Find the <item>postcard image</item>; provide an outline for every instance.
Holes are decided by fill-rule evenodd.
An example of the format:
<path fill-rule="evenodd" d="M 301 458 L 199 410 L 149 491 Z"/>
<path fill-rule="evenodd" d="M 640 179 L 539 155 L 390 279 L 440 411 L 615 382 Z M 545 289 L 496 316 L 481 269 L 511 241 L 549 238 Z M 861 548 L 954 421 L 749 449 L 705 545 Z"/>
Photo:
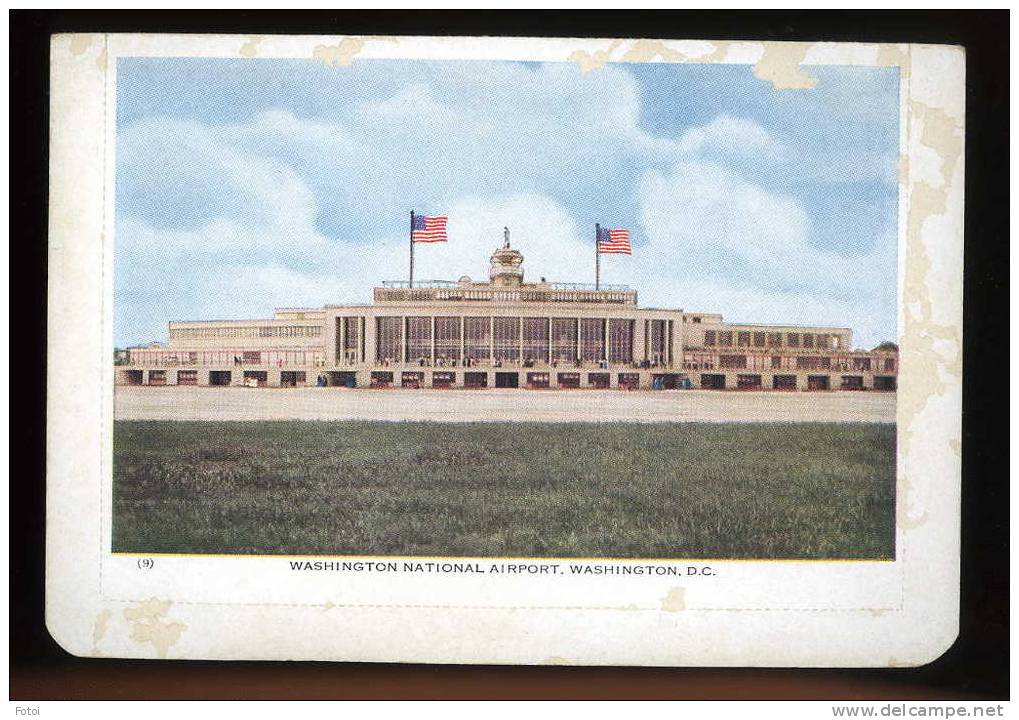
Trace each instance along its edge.
<path fill-rule="evenodd" d="M 540 664 L 906 666 L 931 662 L 951 645 L 958 627 L 964 59 L 959 48 L 915 45 L 611 39 L 110 35 L 55 35 L 52 45 L 47 623 L 67 651 L 88 656 Z"/>

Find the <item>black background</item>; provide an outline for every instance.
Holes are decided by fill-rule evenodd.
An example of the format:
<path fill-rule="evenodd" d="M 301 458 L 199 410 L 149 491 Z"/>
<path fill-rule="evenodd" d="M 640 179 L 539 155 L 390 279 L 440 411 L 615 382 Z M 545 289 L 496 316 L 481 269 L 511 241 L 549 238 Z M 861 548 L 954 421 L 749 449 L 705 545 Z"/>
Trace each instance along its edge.
<path fill-rule="evenodd" d="M 1008 420 L 1006 340 L 1008 336 L 1008 11 L 782 12 L 437 12 L 43 12 L 11 11 L 10 16 L 11 337 L 10 608 L 10 699 L 129 698 L 453 698 L 1004 699 L 1008 697 Z M 66 654 L 49 636 L 44 625 L 45 412 L 48 86 L 50 32 L 152 32 L 568 36 L 938 43 L 963 45 L 967 53 L 966 124 L 965 302 L 961 631 L 957 642 L 943 657 L 923 668 L 878 670 L 692 669 L 483 667 L 324 663 L 230 663 L 80 659 Z M 73 382 L 73 358 L 68 359 L 66 382 Z"/>

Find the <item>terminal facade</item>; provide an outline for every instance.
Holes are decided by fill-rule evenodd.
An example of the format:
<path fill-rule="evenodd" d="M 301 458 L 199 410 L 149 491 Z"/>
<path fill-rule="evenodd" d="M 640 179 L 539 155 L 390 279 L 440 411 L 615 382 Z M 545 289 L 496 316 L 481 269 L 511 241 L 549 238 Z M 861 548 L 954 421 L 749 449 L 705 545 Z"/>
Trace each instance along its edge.
<path fill-rule="evenodd" d="M 595 286 L 523 281 L 523 255 L 507 243 L 492 255 L 489 281 L 385 282 L 374 290 L 374 304 L 277 310 L 271 320 L 170 322 L 168 344 L 130 349 L 114 368 L 118 385 L 184 385 L 484 388 L 591 388 L 658 389 L 684 388 L 803 391 L 858 390 L 894 391 L 897 387 L 898 357 L 897 349 L 853 350 L 850 328 L 739 324 L 725 323 L 720 314 L 638 307 L 636 291 L 620 286 Z"/>

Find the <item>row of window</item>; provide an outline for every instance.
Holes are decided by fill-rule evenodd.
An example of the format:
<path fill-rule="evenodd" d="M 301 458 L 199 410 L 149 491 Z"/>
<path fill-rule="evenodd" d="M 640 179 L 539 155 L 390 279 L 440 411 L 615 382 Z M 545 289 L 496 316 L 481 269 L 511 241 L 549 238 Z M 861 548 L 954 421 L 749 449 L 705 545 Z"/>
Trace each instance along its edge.
<path fill-rule="evenodd" d="M 704 347 L 778 347 L 801 348 L 836 349 L 840 348 L 842 344 L 842 337 L 837 334 L 823 333 L 825 334 L 793 332 L 784 333 L 780 332 L 754 331 L 721 331 L 709 330 L 704 332 Z"/>
<path fill-rule="evenodd" d="M 281 372 L 281 386 L 288 387 L 294 387 L 306 384 L 307 375 L 306 371 Z M 264 387 L 268 386 L 268 373 L 264 371 L 243 371 L 242 379 L 246 385 Z M 176 384 L 180 386 L 194 386 L 199 384 L 198 370 L 176 370 Z M 208 380 L 210 385 L 230 385 L 233 376 L 230 371 L 210 371 Z M 163 386 L 167 384 L 167 370 L 149 370 L 147 384 Z M 135 385 L 141 385 L 144 379 L 141 370 L 127 372 L 125 379 L 126 384 Z"/>
<path fill-rule="evenodd" d="M 737 374 L 735 388 L 747 390 L 765 389 L 761 374 Z M 798 390 L 797 376 L 776 374 L 771 379 L 771 388 L 778 390 Z M 725 375 L 700 374 L 701 387 L 707 389 L 725 389 L 729 386 Z M 527 372 L 525 385 L 530 388 L 546 388 L 550 386 L 550 372 Z M 807 390 L 832 390 L 832 378 L 828 375 L 809 375 L 806 379 Z M 838 378 L 840 390 L 866 390 L 863 376 L 844 375 Z M 307 384 L 307 372 L 281 372 L 280 385 L 294 387 Z M 556 382 L 560 388 L 581 388 L 581 373 L 556 373 Z M 484 372 L 465 372 L 463 379 L 466 387 L 488 387 L 488 374 Z M 421 387 L 425 380 L 425 372 L 403 371 L 400 377 L 403 387 Z M 676 375 L 656 375 L 652 385 L 657 389 L 691 386 L 678 381 Z M 452 387 L 456 381 L 456 372 L 432 372 L 432 387 Z M 394 384 L 395 373 L 386 371 L 371 372 L 371 387 L 385 387 Z M 199 380 L 197 370 L 177 370 L 175 382 L 179 385 L 197 385 Z M 520 379 L 516 373 L 496 373 L 495 387 L 519 387 Z M 874 376 L 873 390 L 895 391 L 897 384 L 895 376 Z M 243 371 L 243 381 L 264 387 L 268 384 L 268 374 L 263 371 Z M 619 373 L 616 379 L 620 388 L 635 389 L 639 386 L 639 375 L 635 373 Z M 324 373 L 319 375 L 319 384 L 354 386 L 352 373 L 345 383 L 341 377 L 331 378 L 341 373 Z M 599 388 L 610 387 L 610 373 L 589 373 L 587 377 L 589 386 Z M 230 371 L 211 371 L 209 375 L 209 385 L 229 385 L 233 376 Z M 150 370 L 147 381 L 148 385 L 167 385 L 167 370 Z M 125 383 L 141 385 L 144 379 L 141 369 L 126 372 Z"/>
<path fill-rule="evenodd" d="M 545 371 L 526 372 L 523 379 L 516 373 L 495 373 L 495 387 L 512 388 L 521 387 L 521 381 L 528 389 L 550 388 L 551 374 Z M 463 373 L 463 385 L 468 388 L 484 388 L 489 386 L 488 372 L 468 372 Z M 558 372 L 555 377 L 556 384 L 562 388 L 581 388 L 582 374 L 578 372 Z M 456 382 L 456 372 L 436 371 L 432 373 L 431 387 L 446 388 L 454 386 Z M 418 371 L 404 371 L 399 374 L 402 387 L 422 387 L 425 382 L 425 373 Z M 396 374 L 390 371 L 373 371 L 370 377 L 371 387 L 389 387 L 395 382 Z M 611 374 L 606 372 L 587 373 L 587 384 L 593 388 L 609 388 L 611 383 Z M 617 378 L 620 387 L 637 389 L 639 382 L 638 374 L 620 373 Z"/>
<path fill-rule="evenodd" d="M 211 366 L 246 365 L 266 365 L 279 367 L 323 365 L 325 360 L 324 352 L 318 349 L 294 350 L 245 351 L 235 350 L 184 351 L 133 349 L 129 352 L 131 364 L 147 366 L 173 366 L 188 365 Z"/>
<path fill-rule="evenodd" d="M 693 352 L 685 354 L 684 365 L 685 369 L 744 369 L 759 370 L 794 369 L 801 370 L 822 369 L 838 371 L 873 371 L 896 372 L 896 359 L 891 357 L 875 358 L 863 356 L 796 356 L 729 354 L 715 354 Z"/>
<path fill-rule="evenodd" d="M 462 357 L 474 361 L 536 362 L 555 361 L 591 361 L 632 362 L 635 321 L 623 319 L 579 318 L 507 317 L 434 317 L 434 340 L 432 317 L 378 317 L 376 323 L 376 360 L 381 361 L 416 361 L 433 359 L 440 361 L 459 361 Z M 651 321 L 651 351 L 662 354 L 665 348 L 665 320 Z"/>
<path fill-rule="evenodd" d="M 169 334 L 170 340 L 184 340 L 226 338 L 295 338 L 318 337 L 322 336 L 322 327 L 318 325 L 266 325 L 234 326 L 214 326 L 187 328 L 171 328 Z"/>
<path fill-rule="evenodd" d="M 737 374 L 736 379 L 736 389 L 755 390 L 764 389 L 761 374 Z M 808 375 L 806 379 L 806 390 L 833 390 L 831 375 Z M 777 390 L 797 390 L 797 376 L 776 374 L 771 379 L 771 388 Z M 726 375 L 702 374 L 700 377 L 701 387 L 708 389 L 728 389 Z M 841 390 L 865 390 L 864 377 L 854 375 L 844 375 L 837 379 Z M 874 376 L 873 383 L 873 390 L 894 391 L 897 387 L 896 376 Z"/>

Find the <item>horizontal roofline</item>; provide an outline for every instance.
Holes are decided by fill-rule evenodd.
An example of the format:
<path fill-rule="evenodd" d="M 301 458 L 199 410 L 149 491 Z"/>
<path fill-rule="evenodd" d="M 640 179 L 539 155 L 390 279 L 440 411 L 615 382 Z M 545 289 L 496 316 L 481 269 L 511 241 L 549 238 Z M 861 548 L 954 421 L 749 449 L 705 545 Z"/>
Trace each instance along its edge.
<path fill-rule="evenodd" d="M 258 324 L 279 323 L 310 322 L 315 322 L 318 318 L 297 319 L 261 318 L 259 319 L 247 318 L 249 319 L 222 319 L 200 320 L 172 320 L 168 321 L 168 325 L 181 324 L 216 323 L 237 323 L 250 324 L 254 323 Z M 324 311 L 325 307 L 319 310 L 319 312 Z"/>
<path fill-rule="evenodd" d="M 500 286 L 485 280 L 456 281 L 444 280 L 415 280 L 413 288 L 410 287 L 409 280 L 383 280 L 378 288 L 382 289 L 423 289 L 484 288 L 489 287 L 500 290 L 518 288 L 529 288 L 545 287 L 556 290 L 578 290 L 594 292 L 637 292 L 627 285 L 623 284 L 601 284 L 596 288 L 594 283 L 574 283 L 550 281 L 524 282 L 518 286 Z"/>
<path fill-rule="evenodd" d="M 852 331 L 851 327 L 835 326 L 813 325 L 791 324 L 746 323 L 729 321 L 724 321 L 720 324 L 731 326 L 739 326 L 751 328 L 780 328 L 803 329 L 834 330 L 843 330 Z"/>

